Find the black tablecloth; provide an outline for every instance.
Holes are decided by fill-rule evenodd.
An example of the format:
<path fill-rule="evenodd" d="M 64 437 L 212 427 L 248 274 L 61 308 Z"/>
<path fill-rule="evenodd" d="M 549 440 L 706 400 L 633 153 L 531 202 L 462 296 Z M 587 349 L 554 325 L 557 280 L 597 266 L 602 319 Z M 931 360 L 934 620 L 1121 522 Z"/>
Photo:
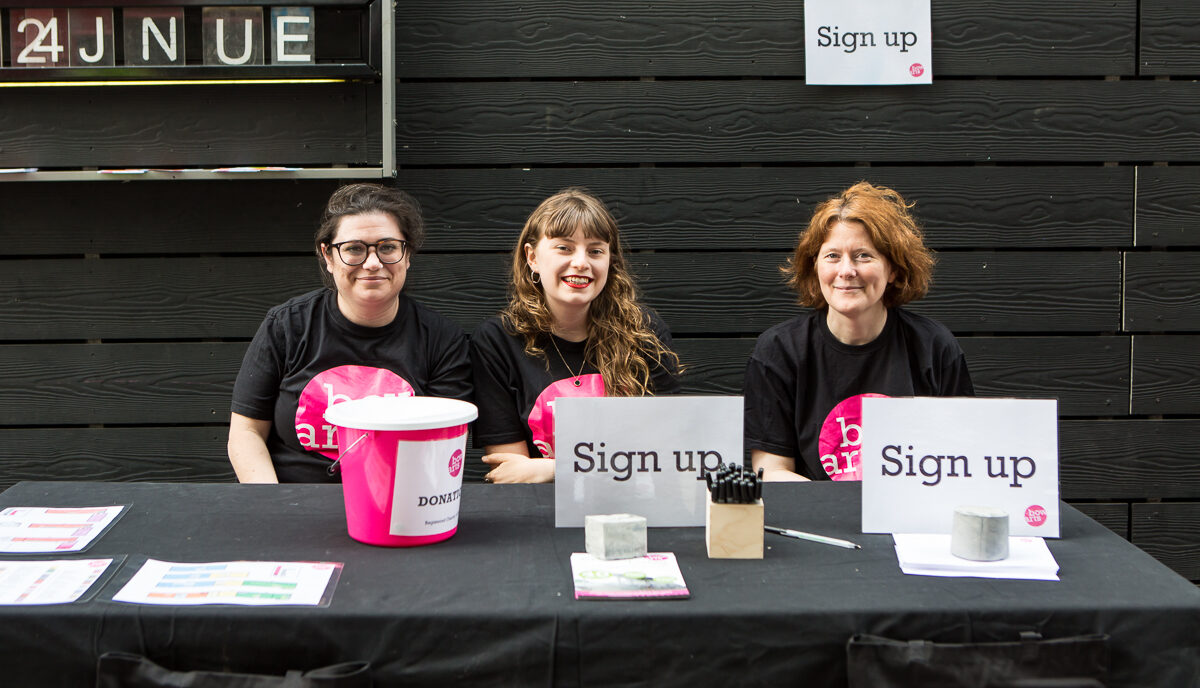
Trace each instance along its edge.
<path fill-rule="evenodd" d="M 768 523 L 855 540 L 864 546 L 858 551 L 768 535 L 765 560 L 711 560 L 706 557 L 703 528 L 650 529 L 649 550 L 675 552 L 692 596 L 689 600 L 574 601 L 569 554 L 585 549 L 582 529 L 554 529 L 554 486 L 464 485 L 459 533 L 447 542 L 416 548 L 380 548 L 357 543 L 346 535 L 341 489 L 335 485 L 235 485 L 27 482 L 0 493 L 0 506 L 92 506 L 127 503 L 129 512 L 82 556 L 125 555 L 124 565 L 90 602 L 36 607 L 0 607 L 0 683 L 6 686 L 91 686 L 97 656 L 112 649 L 142 654 L 169 668 L 278 673 L 355 660 L 370 661 L 379 686 L 511 685 L 532 686 L 846 686 L 845 644 L 854 633 L 949 642 L 1008 640 L 1029 629 L 1049 638 L 1099 632 L 1111 635 L 1112 686 L 1200 686 L 1200 590 L 1070 506 L 1063 505 L 1062 539 L 1049 542 L 1061 569 L 1061 582 L 907 576 L 900 573 L 890 535 L 860 535 L 860 485 L 853 483 L 769 484 L 764 493 Z M 144 606 L 110 601 L 146 558 L 188 562 L 248 559 L 345 562 L 344 569 L 329 607 Z"/>

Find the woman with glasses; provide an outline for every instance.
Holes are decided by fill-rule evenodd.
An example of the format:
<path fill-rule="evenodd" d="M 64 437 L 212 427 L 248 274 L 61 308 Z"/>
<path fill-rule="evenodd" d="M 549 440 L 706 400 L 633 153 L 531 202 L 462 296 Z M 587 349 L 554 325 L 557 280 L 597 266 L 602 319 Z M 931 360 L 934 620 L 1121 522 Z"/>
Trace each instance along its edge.
<path fill-rule="evenodd" d="M 402 293 L 413 254 L 420 248 L 425 232 L 417 202 L 401 191 L 376 184 L 356 184 L 340 187 L 330 198 L 314 241 L 324 287 L 294 298 L 270 310 L 251 343 L 235 383 L 228 446 L 230 459 L 240 482 L 318 482 L 339 480 L 332 463 L 339 455 L 335 428 L 323 420 L 324 409 L 336 402 L 372 396 L 439 396 L 469 400 L 472 392 L 468 345 L 462 328 Z"/>
<path fill-rule="evenodd" d="M 904 310 L 903 305 L 925 296 L 931 280 L 934 261 L 906 201 L 894 190 L 861 182 L 819 205 L 799 241 L 792 258 L 783 269 L 802 304 L 813 309 L 766 331 L 758 339 L 747 368 L 744 393 L 744 434 L 754 467 L 763 469 L 766 480 L 861 480 L 861 400 L 863 396 L 972 396 L 974 392 L 963 352 L 949 330 L 936 321 Z"/>
<path fill-rule="evenodd" d="M 492 467 L 485 479 L 490 482 L 548 482 L 554 480 L 554 399 L 566 396 L 632 396 L 678 392 L 678 358 L 672 351 L 669 330 L 653 312 L 638 304 L 632 279 L 625 266 L 617 223 L 601 201 L 583 190 L 570 187 L 543 201 L 528 218 L 511 258 L 510 302 L 498 317 L 487 320 L 471 335 L 471 352 L 479 417 L 474 426 L 474 442 L 485 449 L 483 461 Z"/>

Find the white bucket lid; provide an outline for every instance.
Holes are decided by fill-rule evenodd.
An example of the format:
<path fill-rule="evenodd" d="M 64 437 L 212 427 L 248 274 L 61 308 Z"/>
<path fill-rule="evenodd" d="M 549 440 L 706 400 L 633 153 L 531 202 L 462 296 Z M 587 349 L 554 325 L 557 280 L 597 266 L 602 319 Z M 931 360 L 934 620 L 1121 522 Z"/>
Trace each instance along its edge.
<path fill-rule="evenodd" d="M 370 397 L 342 402 L 328 407 L 324 414 L 325 420 L 337 426 L 365 430 L 404 431 L 443 428 L 466 424 L 476 419 L 478 415 L 477 407 L 471 403 L 455 399 L 435 397 Z"/>

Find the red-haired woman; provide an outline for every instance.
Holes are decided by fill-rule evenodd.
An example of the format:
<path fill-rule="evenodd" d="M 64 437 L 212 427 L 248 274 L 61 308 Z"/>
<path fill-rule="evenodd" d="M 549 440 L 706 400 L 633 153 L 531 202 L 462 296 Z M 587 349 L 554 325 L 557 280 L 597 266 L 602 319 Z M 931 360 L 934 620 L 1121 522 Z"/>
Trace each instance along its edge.
<path fill-rule="evenodd" d="M 755 468 L 763 468 L 766 480 L 861 479 L 861 396 L 972 396 L 974 392 L 963 352 L 949 330 L 936 321 L 907 311 L 902 306 L 927 294 L 934 260 L 904 199 L 895 190 L 860 182 L 818 206 L 784 271 L 801 304 L 813 309 L 766 331 L 757 340 L 745 377 L 745 442 Z"/>

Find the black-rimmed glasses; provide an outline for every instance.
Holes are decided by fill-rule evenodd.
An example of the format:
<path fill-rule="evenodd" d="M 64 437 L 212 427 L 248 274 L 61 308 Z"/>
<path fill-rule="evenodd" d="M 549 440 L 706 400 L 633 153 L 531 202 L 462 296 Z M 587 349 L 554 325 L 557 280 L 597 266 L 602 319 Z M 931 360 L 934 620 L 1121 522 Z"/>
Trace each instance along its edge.
<path fill-rule="evenodd" d="M 403 260 L 405 256 L 407 247 L 407 241 L 398 239 L 384 239 L 379 241 L 370 243 L 356 240 L 335 243 L 331 245 L 338 253 L 342 261 L 349 266 L 356 266 L 364 264 L 370 252 L 370 248 L 374 247 L 378 260 L 384 264 L 394 264 Z"/>

